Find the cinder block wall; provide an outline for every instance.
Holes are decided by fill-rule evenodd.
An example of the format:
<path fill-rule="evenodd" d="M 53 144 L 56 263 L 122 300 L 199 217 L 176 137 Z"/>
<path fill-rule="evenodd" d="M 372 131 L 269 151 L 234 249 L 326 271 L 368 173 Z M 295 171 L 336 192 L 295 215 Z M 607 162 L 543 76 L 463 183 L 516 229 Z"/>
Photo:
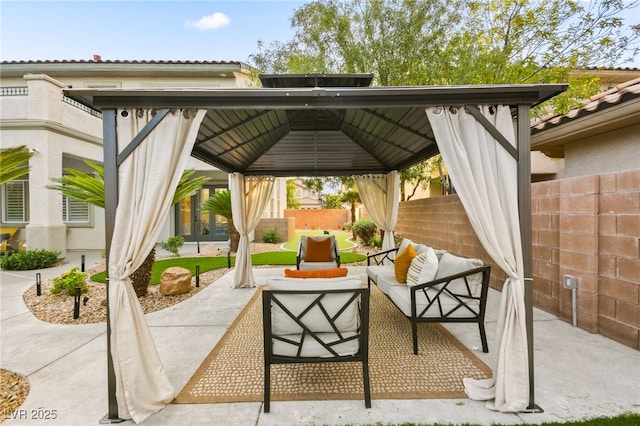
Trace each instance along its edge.
<path fill-rule="evenodd" d="M 578 278 L 577 302 L 577 322 L 579 327 L 594 333 L 599 333 L 636 349 L 640 349 L 640 170 L 580 177 L 532 184 L 532 216 L 534 299 L 535 306 L 554 314 L 568 322 L 572 322 L 572 291 L 563 288 L 563 275 L 568 274 Z M 477 257 L 492 264 L 473 231 L 458 197 L 454 195 L 408 201 L 400 204 L 397 231 L 410 239 L 448 250 L 454 254 Z M 493 265 L 491 282 L 492 288 L 501 289 L 505 274 Z"/>
<path fill-rule="evenodd" d="M 284 211 L 284 218 L 295 218 L 295 229 L 322 230 L 336 230 L 341 229 L 343 224 L 351 222 L 351 215 L 350 210 L 344 209 L 293 209 Z"/>
<path fill-rule="evenodd" d="M 264 233 L 271 230 L 276 229 L 279 235 L 282 239 L 282 243 L 286 242 L 295 237 L 295 220 L 292 218 L 262 218 L 260 221 L 255 230 L 255 242 L 262 242 Z"/>
<path fill-rule="evenodd" d="M 481 245 L 473 230 L 462 205 L 457 195 L 445 196 L 406 201 L 400 203 L 396 231 L 401 233 L 403 237 L 440 249 L 444 249 L 459 256 L 479 258 L 484 262 L 492 265 L 492 270 L 490 286 L 501 291 L 505 278 L 505 274 L 497 268 Z"/>

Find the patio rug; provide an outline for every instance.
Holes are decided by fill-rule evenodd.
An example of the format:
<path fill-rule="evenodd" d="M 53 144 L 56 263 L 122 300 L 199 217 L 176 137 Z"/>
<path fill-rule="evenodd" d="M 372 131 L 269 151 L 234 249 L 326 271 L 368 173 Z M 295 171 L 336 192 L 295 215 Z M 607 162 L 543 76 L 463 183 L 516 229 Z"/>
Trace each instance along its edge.
<path fill-rule="evenodd" d="M 410 322 L 377 287 L 372 286 L 370 309 L 370 352 L 369 357 L 371 394 L 373 399 L 395 399 L 466 398 L 461 380 L 466 377 L 487 378 L 491 376 L 491 369 L 439 324 L 419 324 L 419 356 L 413 355 Z M 180 403 L 263 402 L 263 349 L 261 293 L 260 288 L 173 402 Z M 347 363 L 301 364 L 272 365 L 272 401 L 313 400 L 346 400 L 363 398 L 362 370 L 361 363 Z"/>

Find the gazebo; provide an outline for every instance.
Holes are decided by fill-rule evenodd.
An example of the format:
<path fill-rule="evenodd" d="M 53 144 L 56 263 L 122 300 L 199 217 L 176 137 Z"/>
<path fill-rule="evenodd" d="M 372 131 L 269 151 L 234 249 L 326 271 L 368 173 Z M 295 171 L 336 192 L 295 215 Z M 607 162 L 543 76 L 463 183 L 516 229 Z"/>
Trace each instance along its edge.
<path fill-rule="evenodd" d="M 465 383 L 470 398 L 489 400 L 488 407 L 500 411 L 535 411 L 533 340 L 533 301 L 530 184 L 530 108 L 566 90 L 565 84 L 398 87 L 369 87 L 372 74 L 309 74 L 301 75 L 261 75 L 263 88 L 224 88 L 64 89 L 65 95 L 103 112 L 106 236 L 108 271 L 108 319 L 107 323 L 108 413 L 103 422 L 131 418 L 138 423 L 173 399 L 174 391 L 166 376 L 128 276 L 137 269 L 156 242 L 174 190 L 189 155 L 232 174 L 231 191 L 235 194 L 234 223 L 239 223 L 241 235 L 247 236 L 262 212 L 254 203 L 267 191 L 262 182 L 274 176 L 389 176 L 441 152 L 473 228 L 489 256 L 506 273 L 497 328 L 497 348 L 492 379 Z M 252 286 L 250 255 L 240 242 L 234 284 Z"/>

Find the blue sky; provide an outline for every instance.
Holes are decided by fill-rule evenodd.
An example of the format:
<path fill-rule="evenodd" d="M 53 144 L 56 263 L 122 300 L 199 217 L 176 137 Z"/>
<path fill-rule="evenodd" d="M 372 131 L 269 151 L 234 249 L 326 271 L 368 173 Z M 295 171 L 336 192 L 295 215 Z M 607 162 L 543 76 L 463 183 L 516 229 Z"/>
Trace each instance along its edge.
<path fill-rule="evenodd" d="M 101 55 L 103 60 L 168 60 L 247 61 L 250 54 L 257 52 L 257 41 L 261 40 L 268 44 L 273 40 L 288 41 L 293 35 L 289 22 L 294 10 L 302 5 L 304 1 L 266 1 L 146 1 L 140 0 L 118 1 L 48 1 L 2 0 L 0 4 L 1 44 L 0 59 L 5 61 L 58 59 L 91 60 L 94 54 Z"/>
<path fill-rule="evenodd" d="M 103 60 L 169 60 L 236 61 L 248 62 L 249 55 L 257 52 L 257 41 L 261 40 L 268 44 L 274 40 L 289 41 L 293 35 L 289 22 L 294 10 L 303 5 L 306 1 L 282 0 L 175 1 L 161 0 L 134 0 L 122 1 L 100 0 L 41 1 L 19 0 L 0 0 L 0 60 L 91 60 L 94 54 L 101 56 Z M 630 12 L 628 23 L 640 23 L 640 6 Z M 640 67 L 640 58 L 636 57 L 636 62 L 622 65 Z"/>

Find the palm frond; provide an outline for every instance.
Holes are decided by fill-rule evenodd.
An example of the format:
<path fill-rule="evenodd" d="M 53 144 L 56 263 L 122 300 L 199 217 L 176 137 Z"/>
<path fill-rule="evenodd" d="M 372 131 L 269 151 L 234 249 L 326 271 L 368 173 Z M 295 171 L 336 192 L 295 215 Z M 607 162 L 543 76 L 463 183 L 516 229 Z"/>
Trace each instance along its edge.
<path fill-rule="evenodd" d="M 217 193 L 201 204 L 201 208 L 208 211 L 212 214 L 217 214 L 222 216 L 228 219 L 232 219 L 231 196 L 230 190 L 224 190 Z"/>
<path fill-rule="evenodd" d="M 50 179 L 58 185 L 48 185 L 47 188 L 61 192 L 65 196 L 72 199 L 88 203 L 95 206 L 105 208 L 104 167 L 87 159 L 84 163 L 96 172 L 88 173 L 75 169 L 69 168 L 65 168 L 65 175 L 59 178 L 52 178 Z M 195 172 L 194 168 L 184 171 L 174 194 L 173 201 L 173 205 L 180 200 L 193 194 L 199 190 L 211 178 L 204 176 L 190 179 Z"/>
<path fill-rule="evenodd" d="M 0 185 L 1 185 L 26 175 L 29 173 L 29 167 L 28 160 L 33 155 L 24 144 L 20 146 L 0 149 Z"/>

